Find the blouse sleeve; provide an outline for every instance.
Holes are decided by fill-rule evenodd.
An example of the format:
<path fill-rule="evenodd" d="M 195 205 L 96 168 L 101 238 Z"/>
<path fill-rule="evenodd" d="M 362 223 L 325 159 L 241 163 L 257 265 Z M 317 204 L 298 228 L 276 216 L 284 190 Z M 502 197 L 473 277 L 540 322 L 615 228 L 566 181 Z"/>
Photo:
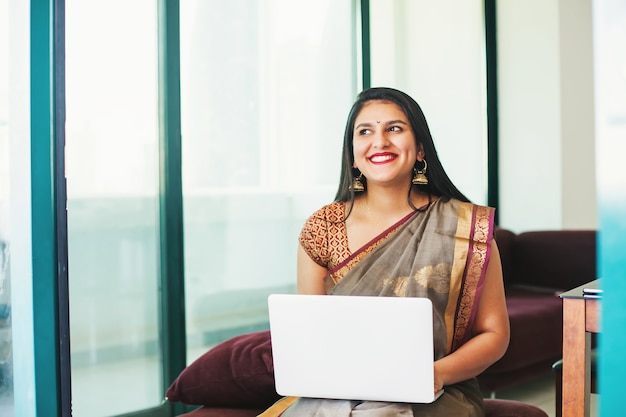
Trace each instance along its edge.
<path fill-rule="evenodd" d="M 322 208 L 309 217 L 304 224 L 299 235 L 299 241 L 304 250 L 311 258 L 314 261 L 321 266 L 328 267 L 329 256 L 328 237 L 328 221 Z"/>

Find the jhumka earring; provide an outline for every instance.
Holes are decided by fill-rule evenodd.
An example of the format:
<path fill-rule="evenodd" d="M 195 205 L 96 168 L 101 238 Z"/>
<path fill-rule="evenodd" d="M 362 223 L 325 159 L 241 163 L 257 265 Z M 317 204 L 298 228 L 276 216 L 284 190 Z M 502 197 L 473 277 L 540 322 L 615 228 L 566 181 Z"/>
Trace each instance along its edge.
<path fill-rule="evenodd" d="M 425 158 L 423 161 L 424 165 L 423 168 L 419 169 L 417 167 L 413 167 L 414 175 L 412 179 L 412 184 L 417 185 L 427 185 L 429 181 L 426 175 L 427 168 L 427 164 Z"/>
<path fill-rule="evenodd" d="M 363 175 L 360 171 L 359 175 L 353 178 L 352 184 L 349 186 L 348 190 L 356 193 L 365 191 L 365 187 L 361 179 Z"/>

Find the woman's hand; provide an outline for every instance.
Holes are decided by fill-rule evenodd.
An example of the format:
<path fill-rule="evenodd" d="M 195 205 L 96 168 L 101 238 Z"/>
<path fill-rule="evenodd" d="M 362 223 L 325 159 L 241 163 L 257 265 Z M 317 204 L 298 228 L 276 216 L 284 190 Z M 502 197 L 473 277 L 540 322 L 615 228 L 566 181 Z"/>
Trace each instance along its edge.
<path fill-rule="evenodd" d="M 443 380 L 439 375 L 435 366 L 434 373 L 434 392 L 436 393 L 443 389 Z"/>

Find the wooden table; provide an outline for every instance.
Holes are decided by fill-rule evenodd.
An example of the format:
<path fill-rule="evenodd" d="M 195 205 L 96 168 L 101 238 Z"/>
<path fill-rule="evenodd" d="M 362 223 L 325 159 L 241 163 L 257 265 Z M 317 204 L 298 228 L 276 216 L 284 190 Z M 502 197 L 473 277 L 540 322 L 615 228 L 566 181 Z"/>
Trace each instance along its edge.
<path fill-rule="evenodd" d="M 570 417 L 589 417 L 590 413 L 589 401 L 590 393 L 590 355 L 591 333 L 600 333 L 600 298 L 591 298 L 583 294 L 583 288 L 599 288 L 599 280 L 595 280 L 560 295 L 563 300 L 563 359 L 562 376 L 563 380 L 562 405 L 563 416 Z"/>

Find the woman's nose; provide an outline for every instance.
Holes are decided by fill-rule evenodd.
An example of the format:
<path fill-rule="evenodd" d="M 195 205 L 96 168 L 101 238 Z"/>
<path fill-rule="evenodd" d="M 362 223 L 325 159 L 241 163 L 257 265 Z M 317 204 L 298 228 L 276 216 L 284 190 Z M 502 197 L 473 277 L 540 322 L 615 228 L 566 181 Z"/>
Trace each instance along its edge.
<path fill-rule="evenodd" d="M 389 143 L 389 141 L 386 135 L 386 132 L 382 131 L 378 131 L 380 132 L 376 132 L 373 138 L 373 145 L 374 147 L 383 148 L 387 147 Z"/>

